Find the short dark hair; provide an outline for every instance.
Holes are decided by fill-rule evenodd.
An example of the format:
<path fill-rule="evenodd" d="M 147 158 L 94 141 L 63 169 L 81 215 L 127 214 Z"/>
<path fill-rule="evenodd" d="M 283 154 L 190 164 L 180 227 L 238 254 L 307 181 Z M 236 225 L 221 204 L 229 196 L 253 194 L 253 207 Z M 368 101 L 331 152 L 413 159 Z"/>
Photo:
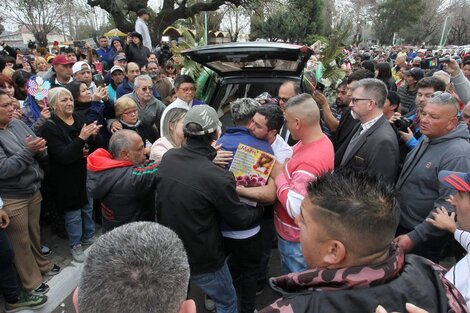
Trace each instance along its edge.
<path fill-rule="evenodd" d="M 139 17 L 146 14 L 149 14 L 148 10 L 144 8 L 142 8 L 137 11 L 137 16 Z"/>
<path fill-rule="evenodd" d="M 307 188 L 309 201 L 317 208 L 314 212 L 314 217 L 330 235 L 343 242 L 347 248 L 351 249 L 360 255 L 369 255 L 387 247 L 393 240 L 399 221 L 400 212 L 397 203 L 393 186 L 386 183 L 382 177 L 365 171 L 357 171 L 347 168 L 340 168 L 334 172 L 325 174 L 309 184 Z"/>
<path fill-rule="evenodd" d="M 13 81 L 15 86 L 18 87 L 25 86 L 28 80 L 32 76 L 34 76 L 32 74 L 24 70 L 18 69 L 20 70 L 16 70 L 11 77 L 12 81 Z M 15 92 L 16 90 L 18 88 L 15 88 Z"/>
<path fill-rule="evenodd" d="M 364 60 L 361 64 L 361 66 L 362 68 L 370 71 L 375 75 L 375 67 L 374 63 L 370 60 L 366 59 L 368 60 Z"/>
<path fill-rule="evenodd" d="M 147 54 L 147 58 L 151 56 L 149 55 L 155 55 L 156 57 L 156 53 L 154 52 L 150 52 L 148 53 Z"/>
<path fill-rule="evenodd" d="M 257 113 L 258 113 L 264 116 L 267 120 L 267 127 L 269 131 L 274 129 L 275 130 L 279 133 L 284 123 L 284 118 L 282 110 L 278 105 L 274 104 L 267 104 L 263 106 L 262 106 L 257 109 Z"/>
<path fill-rule="evenodd" d="M 348 78 L 348 79 L 347 83 L 349 84 L 355 81 L 358 81 L 362 79 L 369 78 L 374 78 L 374 73 L 368 70 L 364 69 L 359 69 L 355 71 L 351 73 L 351 74 Z"/>
<path fill-rule="evenodd" d="M 66 55 L 67 54 L 72 53 L 76 54 L 75 50 L 73 49 L 75 48 L 69 47 L 68 47 L 64 49 Z"/>
<path fill-rule="evenodd" d="M 175 88 L 179 88 L 180 85 L 184 83 L 188 83 L 195 84 L 195 81 L 188 75 L 179 75 L 175 78 L 174 82 L 174 86 Z"/>
<path fill-rule="evenodd" d="M 345 77 L 345 79 L 344 77 L 338 85 L 337 88 L 342 87 L 340 86 L 345 86 L 345 88 L 348 83 L 348 78 Z"/>
<path fill-rule="evenodd" d="M 444 81 L 443 80 L 436 77 L 431 76 L 429 77 L 425 77 L 419 80 L 416 86 L 418 88 L 416 89 L 423 88 L 433 88 L 435 92 L 436 91 L 440 91 L 444 92 L 446 89 L 446 85 Z"/>
<path fill-rule="evenodd" d="M 400 98 L 397 92 L 391 91 L 389 91 L 387 97 L 387 98 L 390 102 L 391 105 L 397 105 L 397 109 L 396 107 L 395 112 L 397 112 L 398 108 L 398 107 L 400 104 Z"/>

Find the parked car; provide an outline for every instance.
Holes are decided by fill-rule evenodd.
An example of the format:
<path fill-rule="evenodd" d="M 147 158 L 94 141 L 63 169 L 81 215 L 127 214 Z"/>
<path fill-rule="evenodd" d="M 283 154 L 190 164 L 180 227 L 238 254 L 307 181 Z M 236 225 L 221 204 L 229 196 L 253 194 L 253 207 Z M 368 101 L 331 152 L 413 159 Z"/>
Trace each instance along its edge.
<path fill-rule="evenodd" d="M 308 47 L 304 46 L 280 43 L 260 42 L 250 42 L 246 43 L 235 43 L 207 46 L 190 50 L 183 52 L 183 56 L 192 60 L 211 70 L 205 73 L 206 79 L 202 87 L 198 83 L 199 94 L 204 101 L 216 109 L 221 117 L 228 112 L 230 102 L 238 98 L 248 97 L 255 98 L 264 92 L 268 92 L 272 97 L 277 97 L 279 86 L 287 80 L 302 82 L 302 74 L 306 64 L 312 52 Z M 222 119 L 223 124 L 227 125 L 226 120 Z M 303 91 L 306 86 L 301 85 Z"/>

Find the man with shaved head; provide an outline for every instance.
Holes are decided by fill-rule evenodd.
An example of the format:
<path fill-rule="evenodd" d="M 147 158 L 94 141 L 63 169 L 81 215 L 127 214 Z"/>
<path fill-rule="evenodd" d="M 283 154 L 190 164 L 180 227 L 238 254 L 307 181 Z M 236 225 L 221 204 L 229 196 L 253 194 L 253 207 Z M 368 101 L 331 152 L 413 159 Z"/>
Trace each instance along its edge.
<path fill-rule="evenodd" d="M 334 150 L 333 145 L 329 139 L 322 131 L 320 124 L 320 111 L 314 99 L 308 94 L 300 94 L 289 99 L 286 104 L 284 115 L 288 129 L 292 137 L 299 142 L 293 148 L 293 157 L 281 166 L 278 162 L 271 173 L 276 183 L 278 201 L 275 205 L 274 223 L 278 234 L 278 246 L 280 254 L 283 273 L 287 273 L 304 271 L 307 267 L 300 246 L 300 230 L 294 220 L 300 213 L 300 205 L 307 192 L 306 188 L 307 183 L 328 172 L 332 171 L 334 166 Z"/>
<path fill-rule="evenodd" d="M 424 138 L 407 156 L 396 186 L 398 200 L 401 210 L 399 227 L 397 231 L 398 236 L 395 240 L 405 252 L 409 252 L 423 256 L 437 263 L 440 261 L 442 249 L 449 239 L 444 232 L 425 221 L 435 209 L 444 207 L 449 211 L 454 211 L 452 205 L 447 201 L 452 193 L 451 189 L 439 184 L 438 173 L 442 170 L 464 172 L 470 172 L 470 145 L 468 141 L 469 132 L 466 124 L 459 121 L 458 115 L 459 109 L 459 104 L 457 99 L 449 93 L 437 91 L 429 99 L 420 114 L 420 130 Z"/>

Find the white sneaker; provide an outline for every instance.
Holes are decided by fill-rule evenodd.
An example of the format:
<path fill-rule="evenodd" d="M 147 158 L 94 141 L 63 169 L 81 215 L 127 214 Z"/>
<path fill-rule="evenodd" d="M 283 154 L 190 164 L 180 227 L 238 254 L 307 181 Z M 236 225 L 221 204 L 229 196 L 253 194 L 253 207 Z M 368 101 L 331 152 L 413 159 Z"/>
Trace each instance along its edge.
<path fill-rule="evenodd" d="M 74 260 L 75 261 L 79 263 L 83 263 L 85 259 L 85 255 L 81 244 L 78 244 L 76 245 L 70 249 L 70 251 Z"/>

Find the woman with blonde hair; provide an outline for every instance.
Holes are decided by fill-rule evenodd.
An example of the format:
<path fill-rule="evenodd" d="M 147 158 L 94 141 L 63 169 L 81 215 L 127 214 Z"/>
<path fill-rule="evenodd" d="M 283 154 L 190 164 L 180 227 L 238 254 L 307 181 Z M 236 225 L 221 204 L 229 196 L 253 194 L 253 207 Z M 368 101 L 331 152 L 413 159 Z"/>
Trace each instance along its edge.
<path fill-rule="evenodd" d="M 47 72 L 49 68 L 49 65 L 44 57 L 40 56 L 36 56 L 35 60 L 34 61 L 33 66 L 36 72 L 36 75 L 43 77 Z"/>
<path fill-rule="evenodd" d="M 144 143 L 145 147 L 145 154 L 148 156 L 150 152 L 150 148 L 155 141 L 159 138 L 159 134 L 157 129 L 153 126 L 144 123 L 140 120 L 136 102 L 132 98 L 128 97 L 121 97 L 116 101 L 115 106 L 115 112 L 116 118 L 121 124 L 123 129 L 128 129 L 136 131 L 141 137 Z"/>
<path fill-rule="evenodd" d="M 181 147 L 184 141 L 183 124 L 183 119 L 187 112 L 187 109 L 181 108 L 176 108 L 169 111 L 166 115 L 164 119 L 162 130 L 162 135 L 152 146 L 150 153 L 150 159 L 160 163 L 162 157 L 169 149 Z"/>
<path fill-rule="evenodd" d="M 53 116 L 41 127 L 41 134 L 47 142 L 50 165 L 50 181 L 55 192 L 55 203 L 63 212 L 65 220 L 65 227 L 68 235 L 71 254 L 76 262 L 83 262 L 85 258 L 82 245 L 94 243 L 95 225 L 92 215 L 93 211 L 86 190 L 86 158 L 93 149 L 95 143 L 100 141 L 99 131 L 101 126 L 95 122 L 87 124 L 74 111 L 74 100 L 70 91 L 62 86 L 50 90 L 48 96 L 48 102 L 53 111 Z"/>

